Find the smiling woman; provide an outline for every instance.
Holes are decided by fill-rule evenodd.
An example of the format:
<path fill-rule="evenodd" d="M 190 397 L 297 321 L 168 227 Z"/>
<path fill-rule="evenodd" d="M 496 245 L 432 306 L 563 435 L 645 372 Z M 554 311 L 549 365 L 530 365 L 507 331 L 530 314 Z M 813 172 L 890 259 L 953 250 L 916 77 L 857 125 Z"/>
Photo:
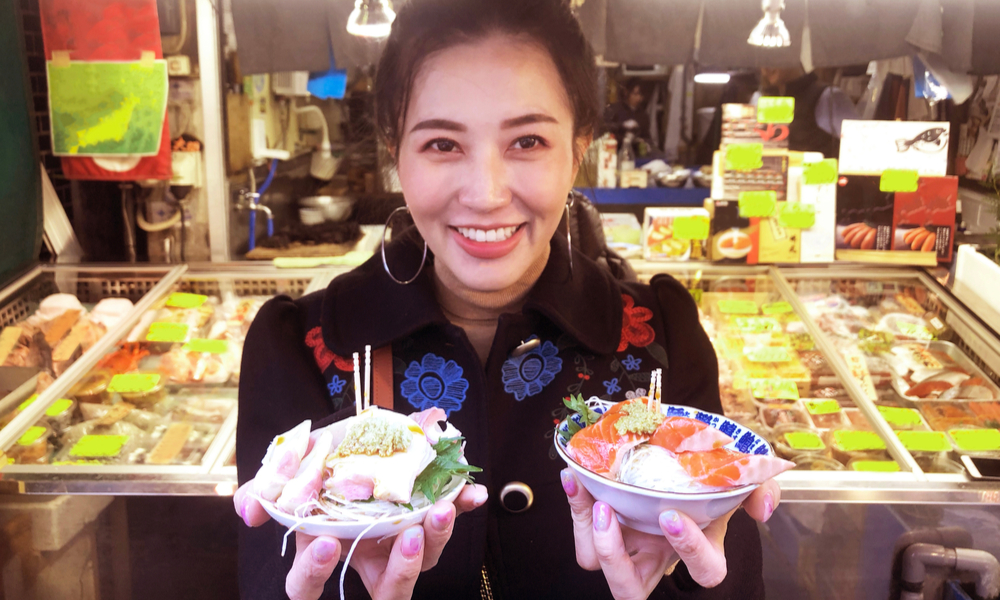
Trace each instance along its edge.
<path fill-rule="evenodd" d="M 241 537 L 241 591 L 244 597 L 273 598 L 285 591 L 293 600 L 322 598 L 350 541 L 296 534 L 294 559 L 278 558 L 281 534 L 247 490 L 272 437 L 307 418 L 318 427 L 353 416 L 354 409 L 335 406 L 326 391 L 335 382 L 339 394 L 352 395 L 350 366 L 334 360 L 315 364 L 314 355 L 348 356 L 367 344 L 389 356 L 392 408 L 399 413 L 440 408 L 466 436 L 465 457 L 484 468 L 478 485 L 465 487 L 453 503 L 439 499 L 423 522 L 382 543 L 362 541 L 352 555 L 345 582 L 351 598 L 515 598 L 763 598 L 759 540 L 753 519 L 767 520 L 780 498 L 776 484 L 766 482 L 745 500 L 746 513 L 728 513 L 702 528 L 675 510 L 647 517 L 660 524 L 660 535 L 620 526 L 612 507 L 595 500 L 560 463 L 553 446 L 553 426 L 567 415 L 562 399 L 570 394 L 621 402 L 649 387 L 649 369 L 663 369 L 663 397 L 702 411 L 721 413 L 716 358 L 689 293 L 674 279 L 660 274 L 648 285 L 622 281 L 572 246 L 559 228 L 579 165 L 599 119 L 595 61 L 566 0 L 412 0 L 400 9 L 379 65 L 375 85 L 377 131 L 394 157 L 404 198 L 416 226 L 395 236 L 383 255 L 334 280 L 325 291 L 294 301 L 279 297 L 262 308 L 247 338 L 242 368 L 237 457 L 242 487 L 235 496 L 237 511 L 252 528 Z M 295 459 L 281 467 L 295 477 Z"/>

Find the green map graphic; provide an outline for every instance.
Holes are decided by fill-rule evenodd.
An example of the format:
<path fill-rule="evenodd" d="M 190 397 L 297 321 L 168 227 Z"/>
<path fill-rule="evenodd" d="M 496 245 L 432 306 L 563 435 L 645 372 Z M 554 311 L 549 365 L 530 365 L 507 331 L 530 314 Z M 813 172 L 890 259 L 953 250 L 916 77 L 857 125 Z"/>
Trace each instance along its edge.
<path fill-rule="evenodd" d="M 72 62 L 67 66 L 57 66 L 48 62 L 49 91 L 54 154 L 75 156 L 98 155 L 155 155 L 159 151 L 168 92 L 168 80 L 165 60 L 158 60 L 149 65 L 138 62 Z"/>

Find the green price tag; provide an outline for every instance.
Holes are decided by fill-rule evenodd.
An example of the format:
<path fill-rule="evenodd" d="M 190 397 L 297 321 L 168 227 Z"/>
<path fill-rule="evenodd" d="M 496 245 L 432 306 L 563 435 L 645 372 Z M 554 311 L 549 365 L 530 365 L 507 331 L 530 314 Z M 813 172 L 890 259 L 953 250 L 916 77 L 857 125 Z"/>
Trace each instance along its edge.
<path fill-rule="evenodd" d="M 183 346 L 183 350 L 187 352 L 218 354 L 223 354 L 227 352 L 229 348 L 228 342 L 224 340 L 202 339 L 194 339 Z"/>
<path fill-rule="evenodd" d="M 85 435 L 72 448 L 69 453 L 71 457 L 89 458 L 105 458 L 117 456 L 121 451 L 125 443 L 129 440 L 129 436 L 123 435 Z"/>
<path fill-rule="evenodd" d="M 803 402 L 808 412 L 814 415 L 822 415 L 839 413 L 841 410 L 841 406 L 836 400 L 828 399 L 821 399 L 819 400 L 806 400 Z"/>
<path fill-rule="evenodd" d="M 725 299 L 718 301 L 718 307 L 721 312 L 725 314 L 747 314 L 754 315 L 758 314 L 758 306 L 755 302 L 747 300 L 737 300 Z"/>
<path fill-rule="evenodd" d="M 22 412 L 36 400 L 39 394 L 34 394 L 20 404 L 17 408 L 18 412 Z"/>
<path fill-rule="evenodd" d="M 702 301 L 703 295 L 703 290 L 699 288 L 693 288 L 688 290 L 697 305 L 700 306 Z"/>
<path fill-rule="evenodd" d="M 798 388 L 795 382 L 790 380 L 777 378 L 769 379 L 749 379 L 749 386 L 754 397 L 760 399 L 799 400 L 799 393 Z"/>
<path fill-rule="evenodd" d="M 901 469 L 896 461 L 863 460 L 852 463 L 852 467 L 854 471 L 865 472 L 900 472 Z"/>
<path fill-rule="evenodd" d="M 797 450 L 825 450 L 825 445 L 819 435 L 812 432 L 799 431 L 789 432 L 784 434 L 785 441 L 790 448 Z"/>
<path fill-rule="evenodd" d="M 766 191 L 741 191 L 738 196 L 739 212 L 740 218 L 763 217 L 770 217 L 774 212 L 777 204 L 775 191 L 768 190 Z"/>
<path fill-rule="evenodd" d="M 885 450 L 885 445 L 882 439 L 874 432 L 845 430 L 836 430 L 833 435 L 835 444 L 842 450 L 847 452 L 862 451 Z"/>
<path fill-rule="evenodd" d="M 923 422 L 918 411 L 914 409 L 883 406 L 878 406 L 879 411 L 883 417 L 891 426 L 906 427 L 918 426 Z"/>
<path fill-rule="evenodd" d="M 710 229 L 710 219 L 706 216 L 686 216 L 673 218 L 673 238 L 683 240 L 704 240 L 709 237 Z"/>
<path fill-rule="evenodd" d="M 748 144 L 732 144 L 728 145 L 725 151 L 725 170 L 736 171 L 751 171 L 756 169 L 760 169 L 763 165 L 763 143 L 750 143 Z"/>
<path fill-rule="evenodd" d="M 59 399 L 46 410 L 45 414 L 50 417 L 56 417 L 72 407 L 73 401 L 69 399 Z"/>
<path fill-rule="evenodd" d="M 1000 430 L 994 429 L 956 429 L 948 432 L 958 449 L 967 452 L 978 452 L 995 451 L 1000 450 Z"/>
<path fill-rule="evenodd" d="M 744 353 L 747 359 L 752 362 L 789 362 L 793 359 L 788 348 L 777 346 L 762 346 L 764 347 L 745 348 Z"/>
<path fill-rule="evenodd" d="M 149 330 L 146 336 L 146 340 L 152 342 L 182 342 L 186 340 L 188 335 L 189 325 L 180 323 L 155 322 L 150 325 Z"/>
<path fill-rule="evenodd" d="M 27 446 L 32 444 L 39 440 L 46 432 L 46 428 L 41 426 L 33 426 L 26 431 L 19 439 L 17 443 L 23 446 Z"/>
<path fill-rule="evenodd" d="M 160 380 L 161 375 L 153 373 L 134 373 L 130 374 L 119 374 L 112 377 L 107 389 L 113 393 L 144 393 L 155 389 Z"/>
<path fill-rule="evenodd" d="M 743 333 L 764 333 L 780 331 L 782 326 L 774 319 L 769 317 L 735 317 L 734 322 L 736 329 Z"/>
<path fill-rule="evenodd" d="M 904 321 L 897 321 L 896 325 L 899 331 L 905 336 L 925 341 L 934 340 L 935 337 L 925 326 Z"/>
<path fill-rule="evenodd" d="M 838 166 L 837 159 L 825 159 L 818 162 L 805 164 L 803 174 L 803 183 L 807 185 L 816 185 L 831 184 L 837 182 L 838 170 Z"/>
<path fill-rule="evenodd" d="M 786 228 L 799 229 L 808 229 L 814 227 L 816 218 L 814 205 L 797 202 L 786 202 L 780 208 L 778 218 L 779 225 Z"/>
<path fill-rule="evenodd" d="M 166 306 L 171 307 L 188 309 L 189 308 L 195 308 L 199 307 L 207 301 L 207 296 L 203 295 L 187 293 L 178 293 L 170 294 L 166 302 Z"/>
<path fill-rule="evenodd" d="M 793 122 L 794 112 L 794 98 L 790 97 L 771 97 L 763 96 L 758 99 L 757 108 L 757 121 L 760 123 L 779 123 L 786 124 Z"/>
<path fill-rule="evenodd" d="M 918 188 L 918 181 L 919 177 L 918 172 L 914 170 L 892 169 L 887 169 L 881 175 L 879 188 L 881 192 L 915 192 Z"/>
<path fill-rule="evenodd" d="M 769 303 L 762 305 L 762 310 L 763 314 L 768 315 L 791 313 L 793 310 L 792 306 L 787 301 L 779 301 L 777 302 Z"/>
<path fill-rule="evenodd" d="M 910 451 L 925 452 L 941 452 L 951 450 L 951 446 L 943 432 L 927 431 L 897 431 L 896 434 L 906 449 Z"/>

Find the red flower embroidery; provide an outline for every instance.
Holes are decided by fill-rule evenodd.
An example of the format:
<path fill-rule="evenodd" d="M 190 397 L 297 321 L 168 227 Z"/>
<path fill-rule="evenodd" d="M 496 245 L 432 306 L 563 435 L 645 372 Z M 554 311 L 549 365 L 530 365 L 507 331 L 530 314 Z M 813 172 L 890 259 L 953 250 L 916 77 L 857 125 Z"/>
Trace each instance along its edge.
<path fill-rule="evenodd" d="M 333 354 L 333 358 L 335 366 L 341 371 L 350 372 L 354 372 L 353 360 L 345 358 L 335 354 Z"/>
<path fill-rule="evenodd" d="M 324 372 L 331 363 L 335 361 L 338 357 L 327 348 L 322 338 L 321 328 L 317 326 L 307 332 L 305 340 L 306 345 L 312 348 L 315 359 L 321 371 Z"/>
<path fill-rule="evenodd" d="M 623 351 L 631 344 L 637 347 L 646 347 L 655 340 L 655 333 L 652 327 L 646 323 L 654 315 L 650 309 L 639 306 L 635 306 L 633 298 L 623 293 L 622 297 L 624 306 L 623 315 L 622 333 L 617 352 Z"/>

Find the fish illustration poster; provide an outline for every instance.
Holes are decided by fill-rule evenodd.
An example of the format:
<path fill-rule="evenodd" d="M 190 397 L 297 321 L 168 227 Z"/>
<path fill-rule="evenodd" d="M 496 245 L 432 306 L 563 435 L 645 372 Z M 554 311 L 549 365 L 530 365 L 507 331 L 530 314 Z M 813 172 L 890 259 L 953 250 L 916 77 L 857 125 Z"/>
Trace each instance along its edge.
<path fill-rule="evenodd" d="M 168 76 L 164 59 L 139 62 L 94 62 L 74 61 L 61 65 L 51 61 L 47 63 L 53 147 L 53 154 L 62 156 L 156 155 L 159 151 L 168 95 Z"/>
<path fill-rule="evenodd" d="M 915 170 L 920 176 L 943 176 L 947 174 L 948 147 L 950 135 L 950 123 L 944 122 L 844 120 L 842 127 L 842 135 L 840 151 L 840 174 L 853 175 L 879 175 L 887 169 Z"/>

